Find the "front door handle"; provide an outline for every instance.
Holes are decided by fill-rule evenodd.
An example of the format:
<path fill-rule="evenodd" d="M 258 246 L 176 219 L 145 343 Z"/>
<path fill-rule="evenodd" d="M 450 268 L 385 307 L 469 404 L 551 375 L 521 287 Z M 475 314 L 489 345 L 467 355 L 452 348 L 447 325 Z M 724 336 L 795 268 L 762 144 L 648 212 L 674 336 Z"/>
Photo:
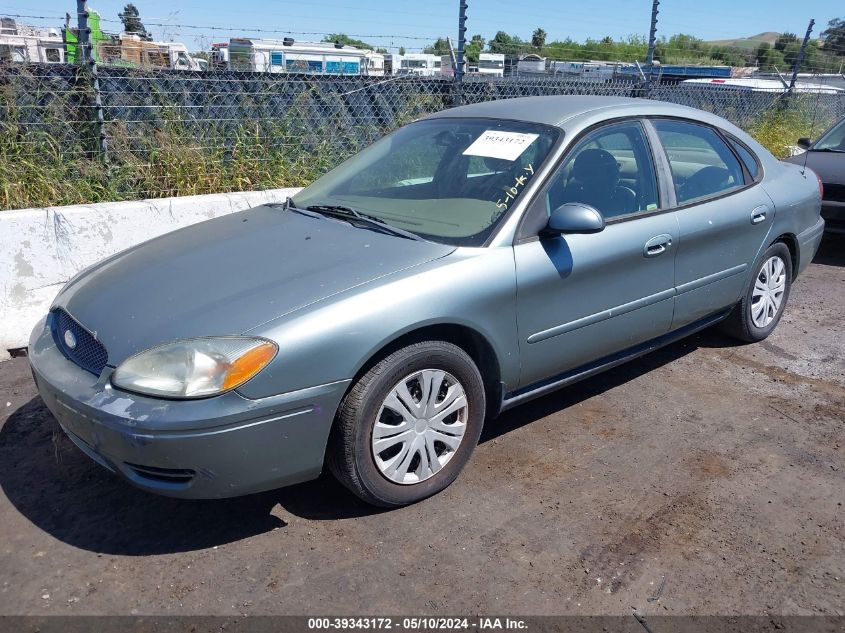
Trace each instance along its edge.
<path fill-rule="evenodd" d="M 665 234 L 661 234 L 650 239 L 645 243 L 643 253 L 645 257 L 655 257 L 661 255 L 670 249 L 672 243 L 672 239 L 671 235 Z"/>
<path fill-rule="evenodd" d="M 768 207 L 764 206 L 756 207 L 752 212 L 751 221 L 752 224 L 759 224 L 765 221 L 766 217 L 767 217 Z"/>

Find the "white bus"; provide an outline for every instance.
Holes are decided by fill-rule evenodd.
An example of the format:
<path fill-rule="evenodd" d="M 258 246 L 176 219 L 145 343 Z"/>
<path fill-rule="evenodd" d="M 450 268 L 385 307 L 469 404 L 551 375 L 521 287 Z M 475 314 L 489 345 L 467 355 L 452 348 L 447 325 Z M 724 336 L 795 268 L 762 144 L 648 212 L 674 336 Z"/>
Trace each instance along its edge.
<path fill-rule="evenodd" d="M 485 53 L 479 53 L 478 74 L 500 77 L 504 76 L 505 54 Z"/>
<path fill-rule="evenodd" d="M 269 40 L 245 38 L 232 38 L 229 43 L 229 66 L 232 70 L 275 73 L 296 73 L 342 75 L 384 75 L 384 56 L 369 50 L 327 43 L 295 42 L 291 37 L 280 40 Z"/>

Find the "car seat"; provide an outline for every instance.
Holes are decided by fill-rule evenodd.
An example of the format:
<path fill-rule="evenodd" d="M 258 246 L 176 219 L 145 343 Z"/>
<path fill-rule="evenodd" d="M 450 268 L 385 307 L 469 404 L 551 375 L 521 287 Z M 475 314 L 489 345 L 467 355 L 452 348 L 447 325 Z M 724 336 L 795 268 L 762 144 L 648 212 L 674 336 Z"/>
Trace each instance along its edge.
<path fill-rule="evenodd" d="M 611 217 L 636 211 L 636 193 L 631 189 L 619 184 L 620 170 L 618 163 L 611 153 L 602 149 L 585 149 L 578 154 L 573 163 L 570 176 L 562 190 L 553 186 L 549 194 L 550 207 L 553 209 L 567 202 L 581 202 L 594 207 L 606 217 Z"/>

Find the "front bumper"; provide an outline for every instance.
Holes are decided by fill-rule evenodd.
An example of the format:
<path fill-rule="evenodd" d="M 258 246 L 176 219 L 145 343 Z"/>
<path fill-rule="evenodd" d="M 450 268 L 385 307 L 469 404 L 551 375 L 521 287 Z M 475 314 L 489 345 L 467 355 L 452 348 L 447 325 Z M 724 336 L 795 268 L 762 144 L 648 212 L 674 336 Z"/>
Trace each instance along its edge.
<path fill-rule="evenodd" d="M 350 381 L 340 381 L 253 401 L 233 392 L 201 400 L 165 400 L 137 395 L 114 389 L 110 383 L 111 367 L 107 367 L 98 378 L 67 359 L 56 346 L 49 329 L 42 320 L 33 332 L 29 349 L 29 359 L 39 393 L 70 439 L 93 460 L 142 489 L 169 496 L 187 498 L 217 498 L 238 496 L 313 479 L 320 474 L 329 433 L 336 409 Z"/>

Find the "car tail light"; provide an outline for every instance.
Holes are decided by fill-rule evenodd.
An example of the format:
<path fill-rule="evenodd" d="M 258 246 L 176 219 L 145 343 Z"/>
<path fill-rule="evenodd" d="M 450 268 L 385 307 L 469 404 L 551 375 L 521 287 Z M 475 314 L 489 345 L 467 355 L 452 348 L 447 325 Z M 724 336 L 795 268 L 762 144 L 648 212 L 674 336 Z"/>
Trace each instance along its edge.
<path fill-rule="evenodd" d="M 820 198 L 823 199 L 824 197 L 824 188 L 823 183 L 821 178 L 816 174 L 817 179 Z"/>

